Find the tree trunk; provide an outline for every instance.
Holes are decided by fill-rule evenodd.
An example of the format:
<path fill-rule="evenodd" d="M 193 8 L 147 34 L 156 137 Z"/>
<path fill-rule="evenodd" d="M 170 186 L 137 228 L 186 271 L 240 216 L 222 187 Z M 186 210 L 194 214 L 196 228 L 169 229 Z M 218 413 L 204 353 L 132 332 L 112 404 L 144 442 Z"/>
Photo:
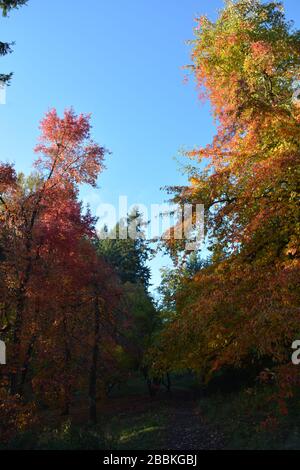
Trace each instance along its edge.
<path fill-rule="evenodd" d="M 100 322 L 100 315 L 99 300 L 96 296 L 94 307 L 94 343 L 92 351 L 92 360 L 90 369 L 89 386 L 89 419 L 92 424 L 97 424 L 97 372 L 99 353 L 99 344 Z"/>
<path fill-rule="evenodd" d="M 24 391 L 24 386 L 26 382 L 26 379 L 28 374 L 30 363 L 32 356 L 36 339 L 36 335 L 33 335 L 27 349 L 26 355 L 23 363 L 20 381 L 18 388 L 18 394 L 23 397 Z"/>
<path fill-rule="evenodd" d="M 167 389 L 168 393 L 171 393 L 171 381 L 170 374 L 168 373 L 166 374 L 167 382 Z"/>
<path fill-rule="evenodd" d="M 63 318 L 63 323 L 64 345 L 65 368 L 66 371 L 64 389 L 64 404 L 62 412 L 62 416 L 69 416 L 70 412 L 70 397 L 71 393 L 70 378 L 70 374 L 71 352 L 69 347 L 68 340 L 67 320 L 65 316 Z"/>
<path fill-rule="evenodd" d="M 10 394 L 14 395 L 18 393 L 19 382 L 20 378 L 20 358 L 21 336 L 23 320 L 25 305 L 25 296 L 22 288 L 18 298 L 16 309 L 16 318 L 14 327 L 13 342 L 13 348 L 14 348 L 13 352 L 12 365 L 15 370 L 11 373 L 10 386 Z"/>

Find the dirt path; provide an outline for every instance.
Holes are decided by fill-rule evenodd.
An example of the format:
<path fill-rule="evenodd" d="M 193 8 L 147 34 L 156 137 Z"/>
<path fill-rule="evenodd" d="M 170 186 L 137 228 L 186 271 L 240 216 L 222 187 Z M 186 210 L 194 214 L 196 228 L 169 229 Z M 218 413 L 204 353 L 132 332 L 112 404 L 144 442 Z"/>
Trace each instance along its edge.
<path fill-rule="evenodd" d="M 156 431 L 155 443 L 153 449 L 170 450 L 180 450 L 184 451 L 195 450 L 212 450 L 224 448 L 224 439 L 221 432 L 206 422 L 205 415 L 201 409 L 201 400 L 199 405 L 199 398 L 195 399 L 192 393 L 188 390 L 178 390 L 174 389 L 171 395 L 165 392 L 154 398 L 150 398 L 148 394 L 142 395 L 137 395 L 113 398 L 104 403 L 99 403 L 98 410 L 99 416 L 105 416 L 105 423 L 110 420 L 111 416 L 118 417 L 121 424 L 123 422 L 124 429 L 128 428 L 135 432 L 142 426 L 138 418 L 144 414 L 154 415 L 161 412 L 164 417 L 161 431 Z M 78 423 L 84 423 L 86 419 L 86 405 L 79 407 L 73 415 L 73 422 Z M 143 428 L 141 428 L 141 436 L 143 433 Z M 141 442 L 137 443 L 140 447 Z M 132 445 L 136 445 L 135 441 Z M 146 445 L 150 445 L 147 441 Z"/>
<path fill-rule="evenodd" d="M 185 396 L 185 399 L 180 399 L 171 400 L 170 405 L 170 413 L 169 424 L 166 430 L 166 443 L 165 447 L 169 450 L 212 450 L 224 448 L 223 438 L 220 432 L 206 424 L 197 404 L 193 399 Z"/>

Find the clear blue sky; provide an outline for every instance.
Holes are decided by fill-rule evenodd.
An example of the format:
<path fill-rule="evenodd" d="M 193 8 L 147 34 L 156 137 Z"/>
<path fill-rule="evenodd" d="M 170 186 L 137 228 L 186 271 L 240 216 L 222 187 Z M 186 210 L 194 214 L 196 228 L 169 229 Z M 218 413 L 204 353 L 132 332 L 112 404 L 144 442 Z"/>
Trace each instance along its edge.
<path fill-rule="evenodd" d="M 15 41 L 14 54 L 1 59 L 1 73 L 14 71 L 12 86 L 8 89 L 7 104 L 0 107 L 1 136 L 0 143 L 0 160 L 15 162 L 17 170 L 28 173 L 31 168 L 34 147 L 38 133 L 38 124 L 42 116 L 49 108 L 56 107 L 60 113 L 67 107 L 73 106 L 76 112 L 92 112 L 93 138 L 113 152 L 107 160 L 107 168 L 99 180 L 99 189 L 93 191 L 83 187 L 82 196 L 95 211 L 100 202 L 116 203 L 119 195 L 127 195 L 130 203 L 160 203 L 168 197 L 159 189 L 163 186 L 181 184 L 185 181 L 174 158 L 180 149 L 205 144 L 211 140 L 214 130 L 208 105 L 203 106 L 197 99 L 197 93 L 193 80 L 187 85 L 183 84 L 185 72 L 180 68 L 189 63 L 190 48 L 184 43 L 193 36 L 194 18 L 199 14 L 208 14 L 213 19 L 223 2 L 218 0 L 61 0 L 29 0 L 28 6 L 12 13 L 8 19 L 0 19 L 1 41 Z M 287 16 L 293 19 L 300 28 L 300 0 L 285 0 Z M 158 269 L 164 261 L 158 259 L 152 263 L 154 284 L 159 281 Z"/>

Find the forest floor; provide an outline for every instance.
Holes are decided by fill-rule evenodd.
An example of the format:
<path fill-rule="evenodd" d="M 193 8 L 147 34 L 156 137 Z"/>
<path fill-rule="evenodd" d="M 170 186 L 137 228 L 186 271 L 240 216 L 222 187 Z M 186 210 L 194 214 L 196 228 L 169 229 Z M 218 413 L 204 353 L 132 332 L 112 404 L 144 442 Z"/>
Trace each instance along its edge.
<path fill-rule="evenodd" d="M 114 392 L 111 397 L 98 403 L 98 415 L 99 423 L 95 428 L 87 426 L 87 410 L 85 404 L 78 404 L 71 409 L 71 414 L 69 418 L 63 417 L 57 413 L 50 412 L 45 414 L 45 423 L 49 427 L 44 433 L 37 448 L 48 449 L 61 449 L 78 447 L 83 448 L 89 447 L 96 448 L 103 446 L 112 450 L 182 450 L 223 449 L 224 441 L 221 431 L 209 424 L 194 393 L 185 386 L 174 387 L 170 394 L 163 387 L 155 397 L 150 397 L 145 384 L 140 379 L 122 387 Z"/>
<path fill-rule="evenodd" d="M 163 387 L 154 398 L 149 396 L 145 382 L 139 377 L 113 391 L 111 397 L 98 402 L 98 425 L 92 426 L 88 424 L 86 403 L 75 403 L 69 417 L 61 417 L 59 411 L 45 411 L 43 422 L 36 431 L 20 434 L 10 447 L 14 449 L 71 450 L 89 449 L 118 450 L 187 450 L 242 449 L 300 449 L 300 395 L 290 403 L 290 414 L 280 418 L 278 429 L 269 432 L 260 426 L 266 415 L 266 399 L 271 391 L 264 389 L 253 389 L 251 393 L 246 389 L 228 394 L 220 393 L 200 397 L 189 377 L 177 378 L 173 383 L 172 392 L 168 393 Z"/>
<path fill-rule="evenodd" d="M 161 390 L 155 398 L 150 398 L 145 390 L 131 396 L 122 397 L 117 394 L 98 412 L 104 420 L 111 418 L 113 410 L 114 418 L 112 422 L 112 434 L 119 437 L 117 447 L 121 449 L 143 449 L 151 450 L 155 449 L 182 450 L 220 449 L 224 448 L 224 440 L 221 430 L 209 424 L 201 408 L 201 404 L 192 391 L 185 388 L 175 387 L 171 393 Z"/>
<path fill-rule="evenodd" d="M 110 433 L 117 441 L 112 442 L 112 446 L 121 449 L 152 450 L 156 449 L 175 450 L 182 450 L 223 449 L 224 441 L 221 431 L 209 424 L 201 410 L 198 402 L 191 397 L 174 392 L 169 396 L 163 394 L 159 397 L 152 399 L 146 396 L 137 396 L 133 399 L 125 399 L 111 404 L 114 408 L 114 414 L 113 419 L 108 406 L 101 412 L 103 423 L 110 419 Z"/>
<path fill-rule="evenodd" d="M 221 432 L 208 424 L 198 402 L 191 397 L 187 397 L 185 393 L 185 396 L 176 398 L 169 401 L 169 415 L 166 428 L 166 440 L 164 448 L 171 450 L 209 450 L 222 449 L 224 446 L 224 440 Z"/>
<path fill-rule="evenodd" d="M 300 395 L 290 403 L 290 413 L 286 416 L 278 416 L 278 428 L 272 430 L 264 429 L 261 424 L 269 407 L 268 403 L 269 389 L 254 388 L 250 394 L 248 388 L 228 393 L 216 393 L 201 398 L 191 378 L 184 376 L 173 380 L 172 393 L 167 393 L 163 387 L 155 398 L 150 398 L 144 383 L 139 378 L 118 391 L 104 404 L 99 409 L 99 416 L 102 416 L 103 422 L 112 422 L 111 433 L 114 437 L 111 448 L 127 450 L 147 450 L 164 449 L 168 450 L 261 449 L 300 449 Z"/>

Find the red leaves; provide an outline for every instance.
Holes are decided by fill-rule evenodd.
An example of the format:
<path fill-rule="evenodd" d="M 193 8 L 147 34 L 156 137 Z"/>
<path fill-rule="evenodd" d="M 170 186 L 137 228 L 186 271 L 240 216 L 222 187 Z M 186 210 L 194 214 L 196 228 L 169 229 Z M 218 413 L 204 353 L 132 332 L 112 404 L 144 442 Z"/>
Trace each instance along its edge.
<path fill-rule="evenodd" d="M 45 116 L 45 118 L 41 121 L 40 128 L 42 132 L 41 137 L 42 140 L 54 143 L 63 143 L 71 145 L 78 145 L 84 140 L 90 138 L 90 115 L 82 115 L 76 116 L 73 110 L 65 110 L 63 118 L 59 118 L 55 109 L 51 109 Z"/>
<path fill-rule="evenodd" d="M 16 182 L 16 174 L 14 169 L 11 165 L 7 164 L 1 164 L 0 162 L 0 194 L 4 192 L 8 189 L 14 186 Z"/>
<path fill-rule="evenodd" d="M 40 144 L 35 149 L 36 153 L 41 154 L 35 164 L 38 169 L 48 180 L 53 179 L 59 179 L 62 183 L 66 181 L 76 184 L 86 183 L 95 186 L 98 175 L 104 168 L 103 164 L 105 153 L 105 149 L 92 141 L 90 135 L 91 128 L 90 119 L 90 115 L 82 115 L 76 116 L 73 110 L 66 110 L 63 118 L 59 118 L 55 109 L 47 113 L 40 126 L 41 130 Z"/>
<path fill-rule="evenodd" d="M 254 58 L 262 59 L 261 58 L 261 56 L 265 55 L 269 55 L 272 51 L 272 49 L 268 43 L 263 41 L 258 41 L 251 44 L 251 51 Z"/>
<path fill-rule="evenodd" d="M 18 402 L 17 395 L 23 395 L 26 382 L 31 379 L 37 384 L 42 400 L 59 395 L 67 410 L 74 389 L 85 387 L 90 356 L 90 338 L 100 341 L 100 335 L 94 338 L 93 322 L 96 297 L 98 302 L 101 325 L 101 339 L 111 346 L 111 352 L 107 352 L 110 360 L 117 343 L 115 327 L 123 322 L 120 306 L 121 293 L 115 273 L 98 254 L 95 245 L 95 219 L 90 212 L 84 213 L 82 204 L 78 199 L 78 185 L 84 183 L 95 185 L 99 174 L 103 169 L 105 150 L 91 139 L 90 115 L 75 115 L 74 110 L 67 110 L 61 119 L 53 109 L 47 113 L 41 124 L 41 135 L 39 144 L 35 150 L 39 155 L 35 165 L 38 171 L 28 179 L 22 176 L 17 179 L 13 167 L 0 163 L 0 209 L 5 206 L 5 212 L 0 210 L 0 248 L 1 252 L 0 279 L 1 321 L 11 317 L 11 333 L 7 340 L 10 357 L 12 384 L 11 391 Z M 16 425 L 9 416 L 9 427 Z M 23 411 L 16 408 L 16 413 L 21 417 Z M 28 378 L 29 368 L 33 376 Z M 0 406 L 0 418 L 4 415 Z"/>
<path fill-rule="evenodd" d="M 11 396 L 2 388 L 0 388 L 0 436 L 1 442 L 8 442 L 20 432 L 26 431 L 34 425 L 37 421 L 34 415 L 35 411 L 35 406 L 32 404 L 24 404 L 19 396 Z"/>

